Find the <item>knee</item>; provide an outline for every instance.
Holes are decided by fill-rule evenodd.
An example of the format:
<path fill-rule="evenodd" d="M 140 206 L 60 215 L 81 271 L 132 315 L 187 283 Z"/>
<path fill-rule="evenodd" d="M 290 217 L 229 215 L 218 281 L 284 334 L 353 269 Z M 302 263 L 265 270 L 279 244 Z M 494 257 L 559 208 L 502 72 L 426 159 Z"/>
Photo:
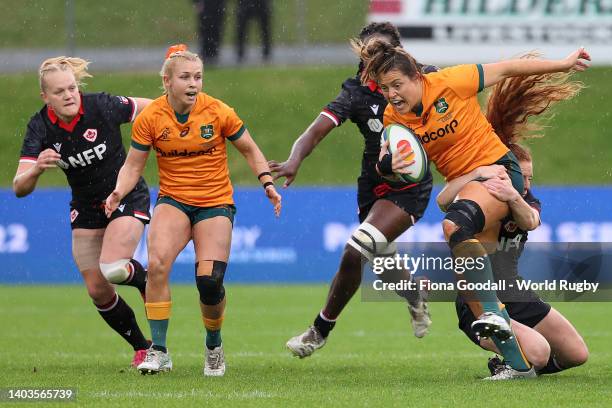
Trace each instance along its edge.
<path fill-rule="evenodd" d="M 223 284 L 224 276 L 227 266 L 226 262 L 214 260 L 215 261 L 205 260 L 196 263 L 196 284 L 200 297 L 201 303 L 205 305 L 217 305 L 225 298 L 225 292 Z"/>
<path fill-rule="evenodd" d="M 350 251 L 348 247 L 349 246 L 356 250 L 358 254 L 372 262 L 374 258 L 394 255 L 396 251 L 396 246 L 394 242 L 389 242 L 386 236 L 375 226 L 367 222 L 364 222 L 353 232 L 347 243 L 345 250 L 345 254 Z"/>
<path fill-rule="evenodd" d="M 150 253 L 148 259 L 148 280 L 164 280 L 170 270 L 171 265 L 168 261 L 156 254 Z"/>
<path fill-rule="evenodd" d="M 530 350 L 528 358 L 531 363 L 537 368 L 541 368 L 546 366 L 550 357 L 551 349 L 549 343 L 543 339 L 544 341 L 539 341 L 537 345 Z"/>
<path fill-rule="evenodd" d="M 465 199 L 461 199 L 453 203 L 449 206 L 443 222 L 443 228 L 445 237 L 451 248 L 464 241 L 474 239 L 474 236 L 483 230 L 485 225 L 485 217 L 484 213 L 477 202 Z"/>
<path fill-rule="evenodd" d="M 108 263 L 100 263 L 99 266 L 102 274 L 108 282 L 118 284 L 125 282 L 129 278 L 130 274 L 128 263 L 129 263 L 129 259 L 121 259 L 114 262 Z"/>
<path fill-rule="evenodd" d="M 449 242 L 451 235 L 455 233 L 459 228 L 455 223 L 449 220 L 445 219 L 442 221 L 442 225 L 444 236 L 446 241 Z"/>
<path fill-rule="evenodd" d="M 568 367 L 574 367 L 579 366 L 587 362 L 589 357 L 589 353 L 588 349 L 586 345 L 581 338 L 580 341 L 576 346 L 571 354 L 565 358 L 562 364 Z"/>

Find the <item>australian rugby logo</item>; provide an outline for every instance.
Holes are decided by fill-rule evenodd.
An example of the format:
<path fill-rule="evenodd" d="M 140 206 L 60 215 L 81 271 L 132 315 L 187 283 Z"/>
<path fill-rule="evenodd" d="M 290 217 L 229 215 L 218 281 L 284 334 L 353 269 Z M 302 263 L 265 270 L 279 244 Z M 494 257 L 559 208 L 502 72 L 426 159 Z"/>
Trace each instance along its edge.
<path fill-rule="evenodd" d="M 96 140 L 97 136 L 97 129 L 88 129 L 84 132 L 83 136 L 86 140 L 90 142 L 94 142 Z"/>
<path fill-rule="evenodd" d="M 207 124 L 209 125 L 203 125 L 200 127 L 201 133 L 201 137 L 207 140 L 210 139 L 214 136 L 214 128 L 212 124 Z"/>
<path fill-rule="evenodd" d="M 446 103 L 445 98 L 441 98 L 437 100 L 434 105 L 437 112 L 438 113 L 442 114 L 446 112 L 447 111 L 449 106 L 447 102 Z"/>

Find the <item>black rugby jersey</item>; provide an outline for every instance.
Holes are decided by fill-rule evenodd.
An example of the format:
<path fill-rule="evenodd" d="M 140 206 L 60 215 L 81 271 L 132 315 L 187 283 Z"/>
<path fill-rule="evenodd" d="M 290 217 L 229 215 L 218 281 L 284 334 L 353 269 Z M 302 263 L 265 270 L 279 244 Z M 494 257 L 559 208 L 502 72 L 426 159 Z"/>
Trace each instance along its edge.
<path fill-rule="evenodd" d="M 491 255 L 490 259 L 493 267 L 494 275 L 496 279 L 512 279 L 518 277 L 518 262 L 528 238 L 528 232 L 523 230 L 518 227 L 511 214 L 502 220 L 499 234 L 497 252 Z M 541 210 L 541 204 L 539 200 L 533 196 L 529 189 L 523 199 L 540 214 Z"/>
<path fill-rule="evenodd" d="M 31 118 L 28 124 L 21 152 L 20 162 L 28 162 L 35 163 L 39 154 L 50 147 L 61 155 L 61 159 L 58 163 L 66 175 L 71 188 L 73 202 L 84 204 L 97 204 L 104 200 L 114 189 L 119 171 L 125 160 L 126 154 L 122 141 L 120 128 L 121 124 L 133 121 L 136 111 L 136 104 L 133 99 L 120 96 L 113 96 L 106 93 L 81 94 L 81 107 L 75 119 L 69 124 L 64 123 L 56 116 L 54 111 L 45 106 Z M 141 177 L 137 187 L 147 186 Z"/>
<path fill-rule="evenodd" d="M 362 85 L 358 72 L 355 77 L 349 78 L 343 82 L 341 90 L 337 97 L 322 110 L 321 115 L 326 116 L 338 127 L 346 120 L 350 120 L 357 125 L 365 143 L 362 161 L 361 177 L 366 177 L 375 184 L 386 183 L 393 185 L 406 185 L 402 183 L 392 183 L 378 175 L 375 168 L 380 153 L 381 133 L 384 129 L 383 118 L 387 102 L 376 83 L 371 81 L 366 85 Z M 438 67 L 430 65 L 424 65 L 421 69 L 424 74 L 439 71 Z M 431 181 L 431 174 L 430 169 L 420 183 L 425 183 Z"/>

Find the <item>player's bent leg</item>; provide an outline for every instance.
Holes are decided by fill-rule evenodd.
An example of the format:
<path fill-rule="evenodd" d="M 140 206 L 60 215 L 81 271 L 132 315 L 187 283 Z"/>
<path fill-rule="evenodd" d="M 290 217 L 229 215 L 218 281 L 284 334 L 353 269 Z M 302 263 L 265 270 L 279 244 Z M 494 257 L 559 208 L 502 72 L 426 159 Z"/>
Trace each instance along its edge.
<path fill-rule="evenodd" d="M 225 374 L 226 366 L 221 334 L 226 302 L 225 290 L 223 283 L 231 244 L 233 213 L 225 213 L 221 207 L 222 215 L 218 215 L 202 210 L 201 219 L 193 226 L 193 238 L 197 260 L 195 274 L 196 285 L 200 296 L 200 305 L 204 326 L 206 331 L 204 368 L 203 372 L 205 376 L 221 376 Z"/>
<path fill-rule="evenodd" d="M 533 328 L 546 338 L 550 345 L 551 349 L 551 355 L 546 365 L 537 372 L 540 374 L 549 374 L 557 372 L 584 364 L 588 360 L 589 354 L 587 346 L 582 337 L 568 320 L 560 313 L 555 309 L 551 308 L 550 313 Z"/>
<path fill-rule="evenodd" d="M 138 370 L 144 374 L 154 374 L 158 372 L 172 370 L 172 363 L 166 349 L 166 337 L 172 305 L 168 280 L 172 264 L 191 238 L 191 227 L 189 219 L 184 213 L 174 206 L 167 204 L 160 204 L 155 207 L 148 235 L 148 275 L 146 289 L 146 301 L 145 306 L 153 343 L 149 349 L 143 363 L 138 366 Z"/>
<path fill-rule="evenodd" d="M 133 311 L 125 301 L 116 293 L 113 285 L 106 280 L 100 271 L 98 266 L 104 230 L 100 229 L 89 230 L 85 229 L 73 229 L 73 256 L 83 278 L 89 295 L 92 299 L 100 315 L 110 327 L 132 346 L 136 353 L 147 348 L 148 344 L 138 325 Z"/>
<path fill-rule="evenodd" d="M 546 339 L 539 333 L 535 330 L 527 326 L 512 319 L 512 327 L 518 341 L 527 359 L 534 365 L 537 370 L 545 366 L 549 358 L 551 351 L 551 347 Z M 490 339 L 480 339 L 480 345 L 483 349 L 491 351 L 495 353 L 501 354 L 494 342 Z"/>
<path fill-rule="evenodd" d="M 444 235 L 454 257 L 481 260 L 473 263 L 474 267 L 467 267 L 459 276 L 469 283 L 482 284 L 493 281 L 493 273 L 487 250 L 476 238 L 477 234 L 498 227 L 500 221 L 509 211 L 507 204 L 498 200 L 490 194 L 484 186 L 477 182 L 470 182 L 460 191 L 455 202 L 449 206 L 443 225 Z M 512 332 L 508 314 L 500 303 L 494 290 L 475 290 L 470 293 L 463 293 L 469 306 L 478 320 L 473 323 L 472 328 L 483 336 L 490 336 L 499 348 L 508 364 L 515 370 L 526 372 L 533 370 Z"/>
<path fill-rule="evenodd" d="M 100 258 L 100 269 L 108 281 L 112 283 L 136 287 L 144 297 L 146 284 L 146 271 L 140 263 L 132 258 L 144 230 L 144 225 L 138 218 L 127 216 L 114 218 L 107 227 L 104 236 Z"/>

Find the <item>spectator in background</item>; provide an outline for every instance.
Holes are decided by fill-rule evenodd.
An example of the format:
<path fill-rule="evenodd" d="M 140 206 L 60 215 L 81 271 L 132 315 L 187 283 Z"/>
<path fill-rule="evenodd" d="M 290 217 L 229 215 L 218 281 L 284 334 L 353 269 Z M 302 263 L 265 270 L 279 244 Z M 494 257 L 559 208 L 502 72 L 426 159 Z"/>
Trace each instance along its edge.
<path fill-rule="evenodd" d="M 261 32 L 262 48 L 262 57 L 264 61 L 269 61 L 271 56 L 271 46 L 270 23 L 271 8 L 269 0 L 238 0 L 237 15 L 237 58 L 239 63 L 244 62 L 245 52 L 245 45 L 249 21 L 252 19 L 258 20 Z"/>
<path fill-rule="evenodd" d="M 218 62 L 219 48 L 221 43 L 224 21 L 226 4 L 226 0 L 193 0 L 198 16 L 198 26 L 201 54 L 204 61 L 209 65 L 214 65 Z"/>

